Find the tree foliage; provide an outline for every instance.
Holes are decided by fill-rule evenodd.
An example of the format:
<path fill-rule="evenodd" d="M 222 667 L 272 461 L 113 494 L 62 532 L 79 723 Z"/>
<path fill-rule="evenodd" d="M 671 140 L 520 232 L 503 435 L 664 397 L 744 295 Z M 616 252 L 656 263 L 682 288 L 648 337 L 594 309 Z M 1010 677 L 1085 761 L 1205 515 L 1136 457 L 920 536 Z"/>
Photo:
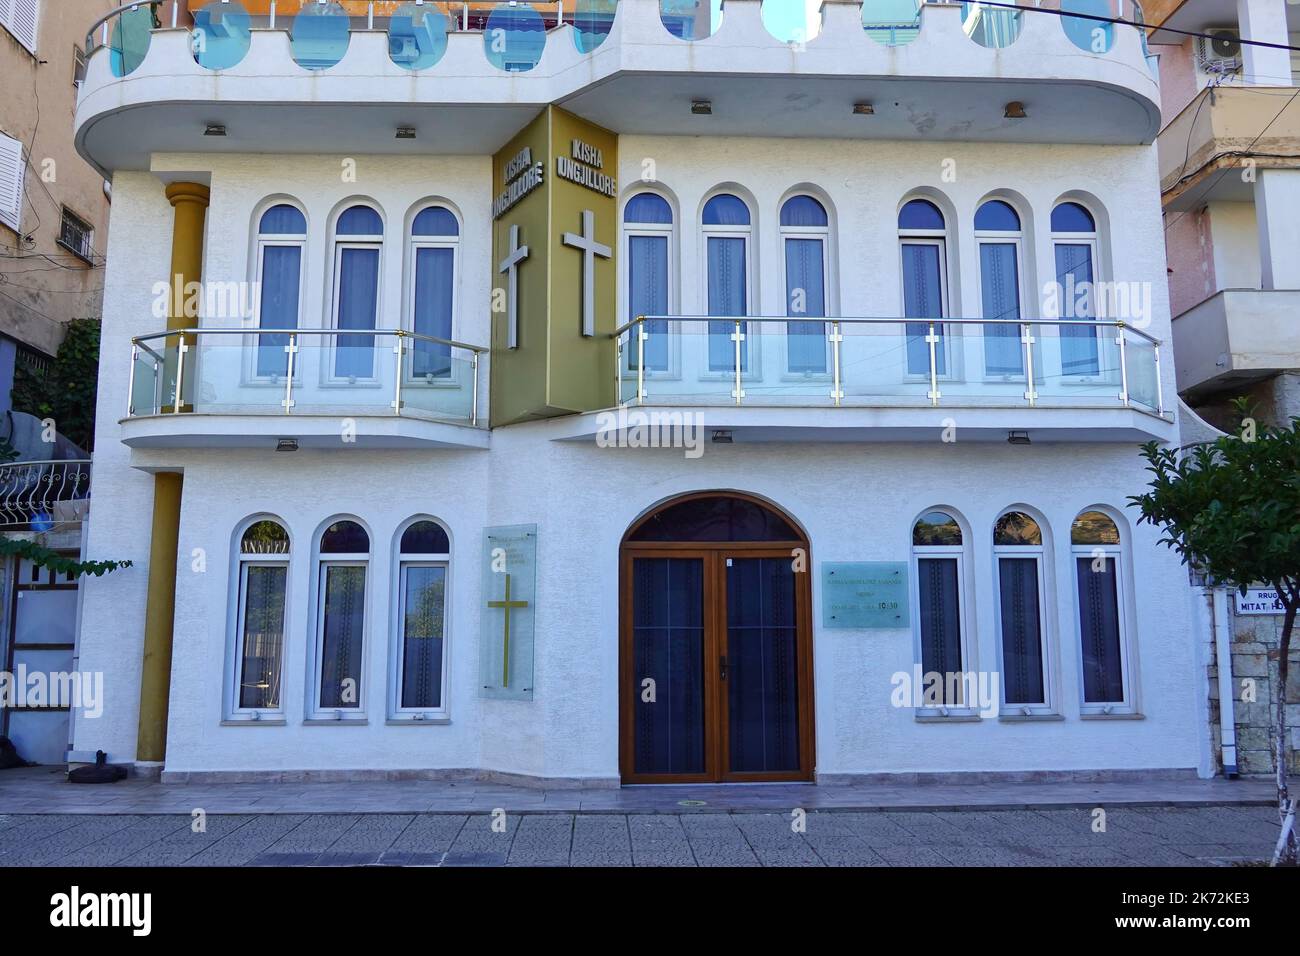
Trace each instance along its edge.
<path fill-rule="evenodd" d="M 81 561 L 67 557 L 32 540 L 16 539 L 0 536 L 0 556 L 13 556 L 30 561 L 38 567 L 48 568 L 57 574 L 63 574 L 75 577 L 88 574 L 98 577 L 118 569 L 132 566 L 132 562 L 128 560 Z"/>
<path fill-rule="evenodd" d="M 52 418 L 59 432 L 82 448 L 89 450 L 93 447 L 96 395 L 100 342 L 100 320 L 91 318 L 82 318 L 69 321 L 65 338 L 48 369 L 38 371 L 21 364 L 16 365 L 11 395 L 13 408 L 41 419 Z"/>

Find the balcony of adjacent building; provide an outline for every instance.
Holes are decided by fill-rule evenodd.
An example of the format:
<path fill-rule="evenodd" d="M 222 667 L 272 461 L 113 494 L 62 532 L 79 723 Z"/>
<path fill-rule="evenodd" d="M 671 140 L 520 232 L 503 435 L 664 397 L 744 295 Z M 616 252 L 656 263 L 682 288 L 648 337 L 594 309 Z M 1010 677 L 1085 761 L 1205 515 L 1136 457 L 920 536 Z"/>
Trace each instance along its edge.
<path fill-rule="evenodd" d="M 123 443 L 135 448 L 271 448 L 289 452 L 301 448 L 485 448 L 489 444 L 486 418 L 487 360 L 484 348 L 402 330 L 217 329 L 194 328 L 168 330 L 131 339 L 127 416 L 121 420 Z"/>
<path fill-rule="evenodd" d="M 1016 320 L 643 316 L 616 332 L 619 409 L 576 417 L 567 424 L 568 438 L 589 439 L 656 421 L 648 415 L 701 414 L 707 427 L 728 441 L 932 441 L 948 427 L 954 440 L 1030 442 L 1130 442 L 1173 437 L 1172 414 L 1161 384 L 1161 342 L 1124 322 L 1085 319 L 1020 321 Z"/>
<path fill-rule="evenodd" d="M 1151 142 L 1159 127 L 1159 95 L 1154 65 L 1141 30 L 1125 21 L 1142 22 L 1135 0 L 1042 0 L 1037 8 L 912 0 L 827 0 L 809 17 L 805 0 L 586 0 L 527 3 L 459 3 L 376 0 L 170 0 L 129 4 L 90 26 L 88 63 L 75 120 L 81 153 L 102 169 L 146 168 L 153 152 L 493 153 L 545 105 L 553 102 L 617 133 L 1126 144 Z"/>

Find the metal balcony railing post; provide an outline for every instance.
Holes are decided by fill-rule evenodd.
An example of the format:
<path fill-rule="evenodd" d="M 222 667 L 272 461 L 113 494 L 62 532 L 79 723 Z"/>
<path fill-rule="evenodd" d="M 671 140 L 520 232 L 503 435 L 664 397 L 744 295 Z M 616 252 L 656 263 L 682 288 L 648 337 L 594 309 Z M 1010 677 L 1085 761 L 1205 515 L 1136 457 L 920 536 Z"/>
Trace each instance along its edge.
<path fill-rule="evenodd" d="M 1154 369 L 1157 398 L 1157 407 L 1158 413 L 1162 418 L 1164 414 L 1163 397 L 1163 388 L 1161 379 L 1160 358 L 1160 347 L 1158 343 L 1153 343 Z"/>
<path fill-rule="evenodd" d="M 275 29 L 277 12 L 276 10 L 277 0 L 270 0 L 269 13 L 269 21 L 268 25 L 270 29 Z"/>
<path fill-rule="evenodd" d="M 742 384 L 742 369 L 741 365 L 743 333 L 741 320 L 737 319 L 734 323 L 733 340 L 735 344 L 734 349 L 735 373 L 735 388 L 734 392 L 735 404 L 740 405 L 744 394 Z"/>
<path fill-rule="evenodd" d="M 831 396 L 835 406 L 839 407 L 843 396 L 841 362 L 841 344 L 843 338 L 840 323 L 837 321 L 832 323 L 832 329 L 830 338 L 832 349 L 833 385 Z"/>
<path fill-rule="evenodd" d="M 471 423 L 472 427 L 477 427 L 479 399 L 479 379 L 480 353 L 477 351 L 473 351 L 471 360 L 472 372 L 472 382 L 473 392 L 471 406 Z"/>
<path fill-rule="evenodd" d="M 292 388 L 295 371 L 295 361 L 297 350 L 297 334 L 290 334 L 288 343 L 285 347 L 287 358 L 286 367 L 287 371 L 285 397 L 282 403 L 286 414 L 290 414 L 294 403 L 292 392 Z"/>
<path fill-rule="evenodd" d="M 177 351 L 177 370 L 175 391 L 172 410 L 173 414 L 181 412 L 183 404 L 184 371 L 185 359 L 188 349 L 184 334 L 181 333 Z"/>
<path fill-rule="evenodd" d="M 1118 348 L 1121 377 L 1121 390 L 1119 394 L 1120 401 L 1126 406 L 1130 406 L 1127 366 L 1127 355 L 1124 328 L 1121 322 L 1116 328 L 1117 333 L 1116 340 Z"/>
<path fill-rule="evenodd" d="M 928 324 L 928 333 L 926 339 L 928 344 L 930 383 L 930 390 L 928 395 L 933 406 L 938 406 L 940 395 L 937 377 L 937 351 L 938 337 L 935 331 L 935 323 L 931 320 Z"/>
<path fill-rule="evenodd" d="M 393 349 L 395 356 L 395 371 L 394 398 L 392 405 L 395 415 L 400 415 L 402 406 L 401 395 L 402 377 L 403 371 L 404 335 L 400 331 L 396 334 L 397 342 Z"/>
<path fill-rule="evenodd" d="M 1034 380 L 1033 347 L 1035 340 L 1032 334 L 1032 323 L 1022 323 L 1022 342 L 1024 346 L 1026 377 L 1026 386 L 1025 397 L 1032 408 L 1036 403 L 1037 393 Z"/>
<path fill-rule="evenodd" d="M 367 7 L 367 29 L 372 30 L 374 29 L 374 0 L 369 0 Z"/>
<path fill-rule="evenodd" d="M 179 5 L 179 0 L 172 0 L 172 6 L 171 27 L 174 29 L 178 27 Z"/>
<path fill-rule="evenodd" d="M 136 366 L 139 349 L 137 344 L 132 342 L 130 366 L 128 379 L 127 400 L 127 417 L 134 415 L 134 389 Z"/>
<path fill-rule="evenodd" d="M 637 404 L 642 406 L 645 402 L 645 342 L 648 337 L 644 325 L 644 316 L 638 316 L 634 327 L 637 343 Z"/>

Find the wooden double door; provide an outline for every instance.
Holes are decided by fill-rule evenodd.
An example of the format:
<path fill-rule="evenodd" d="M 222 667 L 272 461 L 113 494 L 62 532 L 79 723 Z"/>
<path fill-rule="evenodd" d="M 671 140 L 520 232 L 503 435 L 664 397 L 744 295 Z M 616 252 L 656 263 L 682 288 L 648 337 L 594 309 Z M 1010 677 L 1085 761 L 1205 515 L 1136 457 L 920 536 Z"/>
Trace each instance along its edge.
<path fill-rule="evenodd" d="M 813 765 L 812 691 L 807 543 L 794 540 L 779 543 L 766 541 L 625 541 L 622 554 L 621 717 L 621 764 L 623 781 L 630 783 L 811 780 Z"/>

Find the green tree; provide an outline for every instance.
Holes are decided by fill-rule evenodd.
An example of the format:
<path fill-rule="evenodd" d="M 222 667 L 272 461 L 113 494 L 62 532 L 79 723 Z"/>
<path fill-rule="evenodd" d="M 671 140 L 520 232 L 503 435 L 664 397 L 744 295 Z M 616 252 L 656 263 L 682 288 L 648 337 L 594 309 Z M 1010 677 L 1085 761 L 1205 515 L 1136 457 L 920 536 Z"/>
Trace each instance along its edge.
<path fill-rule="evenodd" d="M 1273 863 L 1297 864 L 1296 801 L 1289 796 L 1286 760 L 1286 693 L 1291 639 L 1300 603 L 1300 417 L 1292 418 L 1289 427 L 1258 426 L 1245 399 L 1235 403 L 1240 422 L 1236 434 L 1191 447 L 1182 454 L 1149 441 L 1141 450 L 1153 476 L 1148 493 L 1131 497 L 1131 505 L 1142 510 L 1140 520 L 1161 529 L 1161 542 L 1176 551 L 1184 562 L 1215 582 L 1245 590 L 1250 585 L 1263 583 L 1275 589 L 1284 609 L 1279 651 L 1274 739 L 1278 804 L 1282 829 Z"/>
<path fill-rule="evenodd" d="M 49 368 L 39 373 L 23 365 L 16 365 L 13 388 L 11 394 L 13 408 L 43 419 L 52 417 L 59 432 L 81 447 L 89 450 L 93 448 L 96 394 L 100 340 L 100 321 L 91 317 L 69 321 L 65 338 Z"/>

